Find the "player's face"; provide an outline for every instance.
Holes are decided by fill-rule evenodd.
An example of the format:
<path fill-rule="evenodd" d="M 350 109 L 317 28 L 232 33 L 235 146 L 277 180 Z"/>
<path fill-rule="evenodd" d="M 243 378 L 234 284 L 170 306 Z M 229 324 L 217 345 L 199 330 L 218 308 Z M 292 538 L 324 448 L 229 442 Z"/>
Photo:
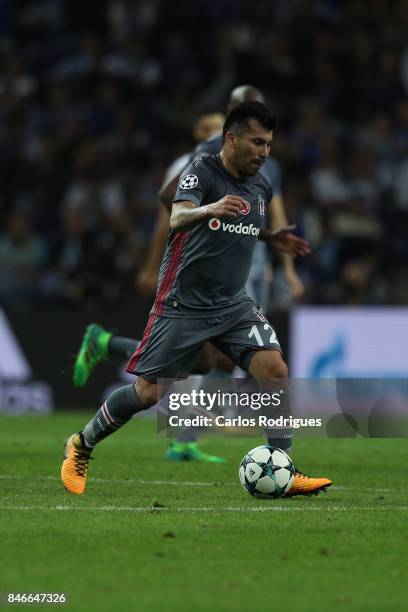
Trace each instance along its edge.
<path fill-rule="evenodd" d="M 224 120 L 224 116 L 220 113 L 212 113 L 203 115 L 199 118 L 194 127 L 193 134 L 194 137 L 197 142 L 201 142 L 206 140 L 216 134 L 222 131 Z"/>
<path fill-rule="evenodd" d="M 234 137 L 234 164 L 238 172 L 242 176 L 252 176 L 256 174 L 264 163 L 269 155 L 273 137 L 273 132 L 266 129 L 256 119 L 250 119 L 248 123 L 248 128 L 239 135 Z"/>

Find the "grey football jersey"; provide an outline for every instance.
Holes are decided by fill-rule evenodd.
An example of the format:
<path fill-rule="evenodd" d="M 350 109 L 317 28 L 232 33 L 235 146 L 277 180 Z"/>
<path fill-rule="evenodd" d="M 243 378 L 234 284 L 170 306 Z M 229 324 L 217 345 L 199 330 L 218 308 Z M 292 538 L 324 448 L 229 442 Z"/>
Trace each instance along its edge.
<path fill-rule="evenodd" d="M 242 300 L 249 299 L 244 288 L 251 265 L 252 255 L 261 227 L 265 226 L 266 208 L 273 194 L 271 185 L 260 172 L 249 178 L 238 180 L 228 173 L 218 155 L 210 155 L 197 159 L 187 166 L 181 175 L 174 201 L 191 201 L 200 206 L 215 202 L 227 195 L 239 195 L 248 204 L 238 217 L 203 220 L 186 232 L 170 233 L 168 245 L 161 266 L 154 310 L 156 314 L 167 316 L 206 317 L 228 312 L 232 309 L 238 307 Z"/>
<path fill-rule="evenodd" d="M 268 281 L 265 275 L 265 270 L 268 263 L 268 255 L 266 243 L 262 241 L 258 241 L 255 247 L 251 268 L 246 288 L 250 296 L 257 302 L 267 309 L 268 291 Z M 281 195 L 281 170 L 278 162 L 269 156 L 259 172 L 271 184 L 274 195 Z M 191 160 L 200 156 L 208 155 L 220 152 L 223 145 L 223 135 L 221 133 L 199 144 L 192 155 Z"/>

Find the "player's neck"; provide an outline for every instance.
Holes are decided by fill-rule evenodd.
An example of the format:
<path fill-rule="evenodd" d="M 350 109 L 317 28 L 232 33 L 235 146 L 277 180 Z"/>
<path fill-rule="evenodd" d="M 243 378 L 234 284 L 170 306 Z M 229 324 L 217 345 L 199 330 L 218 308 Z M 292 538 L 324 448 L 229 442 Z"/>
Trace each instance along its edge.
<path fill-rule="evenodd" d="M 229 174 L 238 179 L 243 179 L 243 178 L 233 163 L 229 160 L 227 155 L 226 154 L 224 149 L 222 149 L 220 154 L 220 158 L 222 163 Z"/>

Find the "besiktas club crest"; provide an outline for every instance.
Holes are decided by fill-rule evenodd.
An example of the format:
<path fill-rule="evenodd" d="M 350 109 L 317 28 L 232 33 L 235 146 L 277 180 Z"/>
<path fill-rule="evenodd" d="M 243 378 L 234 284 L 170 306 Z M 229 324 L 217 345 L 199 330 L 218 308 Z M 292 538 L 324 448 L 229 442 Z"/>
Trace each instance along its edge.
<path fill-rule="evenodd" d="M 258 195 L 258 203 L 259 213 L 261 216 L 265 216 L 265 201 L 261 195 Z"/>

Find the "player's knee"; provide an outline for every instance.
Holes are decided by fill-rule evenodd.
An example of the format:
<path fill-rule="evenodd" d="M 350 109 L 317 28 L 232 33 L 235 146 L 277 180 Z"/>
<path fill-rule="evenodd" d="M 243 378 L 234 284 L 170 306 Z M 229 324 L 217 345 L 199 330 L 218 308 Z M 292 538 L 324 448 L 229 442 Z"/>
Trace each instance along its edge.
<path fill-rule="evenodd" d="M 266 365 L 267 372 L 265 378 L 288 378 L 288 368 L 285 362 L 280 358 L 272 361 Z"/>
<path fill-rule="evenodd" d="M 135 384 L 135 389 L 141 403 L 145 409 L 147 409 L 154 405 L 160 398 L 158 397 L 159 393 L 158 385 L 157 385 L 146 380 L 141 377 L 139 377 Z"/>
<path fill-rule="evenodd" d="M 279 373 L 278 377 L 281 378 L 288 378 L 289 374 L 289 372 L 287 364 L 282 360 L 281 365 L 281 370 Z"/>
<path fill-rule="evenodd" d="M 286 364 L 283 360 L 280 353 L 276 351 L 268 351 L 261 355 L 262 359 L 256 364 L 256 378 L 263 379 L 288 378 L 288 368 Z"/>
<path fill-rule="evenodd" d="M 279 379 L 288 377 L 288 371 L 287 367 L 284 363 L 280 365 L 273 365 L 265 367 L 261 377 L 266 380 L 269 379 Z"/>

